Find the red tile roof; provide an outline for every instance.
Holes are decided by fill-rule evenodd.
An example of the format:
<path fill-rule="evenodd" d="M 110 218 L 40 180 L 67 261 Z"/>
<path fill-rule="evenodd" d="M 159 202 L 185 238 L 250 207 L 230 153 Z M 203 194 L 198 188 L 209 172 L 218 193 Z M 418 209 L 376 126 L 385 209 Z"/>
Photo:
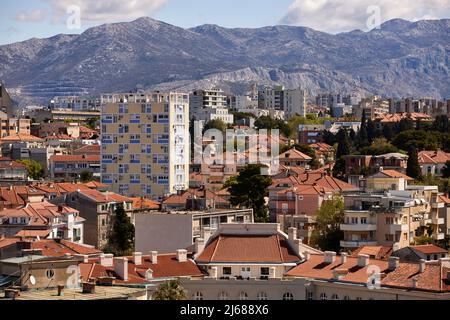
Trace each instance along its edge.
<path fill-rule="evenodd" d="M 137 210 L 142 209 L 159 210 L 161 205 L 161 203 L 149 199 L 141 198 L 132 198 L 130 199 L 133 200 L 132 208 Z"/>
<path fill-rule="evenodd" d="M 391 178 L 403 178 L 410 181 L 415 180 L 407 175 L 395 170 L 382 170 L 384 171 L 380 171 L 380 173 L 385 175 Z"/>
<path fill-rule="evenodd" d="M 429 122 L 433 121 L 432 117 L 428 116 L 427 114 L 419 113 L 399 113 L 397 114 L 384 114 L 374 120 L 375 122 L 390 123 L 395 123 L 399 122 L 404 119 L 410 119 L 411 121 L 415 121 L 420 120 L 425 122 Z"/>
<path fill-rule="evenodd" d="M 205 251 L 195 260 L 199 263 L 208 263 L 219 262 L 228 263 L 232 262 L 253 263 L 297 263 L 301 260 L 290 247 L 287 240 L 277 235 L 220 235 L 206 246 Z"/>
<path fill-rule="evenodd" d="M 293 148 L 280 155 L 279 158 L 281 160 L 285 159 L 294 160 L 299 160 L 297 159 L 309 161 L 313 159 L 309 156 Z"/>
<path fill-rule="evenodd" d="M 83 190 L 80 190 L 79 193 L 99 203 L 104 203 L 115 202 L 119 203 L 128 202 L 132 202 L 132 199 L 110 192 L 103 193 L 99 191 L 92 189 L 87 189 Z"/>
<path fill-rule="evenodd" d="M 421 164 L 444 164 L 448 161 L 450 161 L 450 153 L 446 153 L 442 151 L 438 150 L 436 151 L 423 151 L 419 152 L 418 157 L 420 165 Z"/>
<path fill-rule="evenodd" d="M 411 246 L 409 247 L 412 249 L 418 251 L 424 254 L 441 254 L 446 253 L 446 254 L 450 253 L 446 250 L 440 247 L 430 244 L 427 245 Z"/>
<path fill-rule="evenodd" d="M 21 133 L 19 134 L 14 134 L 0 139 L 1 142 L 44 142 L 44 140 L 38 137 L 29 134 L 25 134 Z"/>
<path fill-rule="evenodd" d="M 42 250 L 42 255 L 52 257 L 60 257 L 66 254 L 76 255 L 78 254 L 92 256 L 98 256 L 102 253 L 101 251 L 89 246 L 79 244 L 64 240 L 59 241 L 53 240 L 43 240 L 39 241 L 31 242 L 31 249 L 38 249 Z"/>
<path fill-rule="evenodd" d="M 358 254 L 363 254 L 368 255 L 372 258 L 379 260 L 387 260 L 391 255 L 393 251 L 393 250 L 392 246 L 366 246 L 358 248 L 354 252 L 353 250 L 352 256 L 356 258 L 358 257 Z"/>
<path fill-rule="evenodd" d="M 100 154 L 100 145 L 86 145 L 78 149 L 74 150 L 74 154 L 92 154 L 90 153 Z"/>

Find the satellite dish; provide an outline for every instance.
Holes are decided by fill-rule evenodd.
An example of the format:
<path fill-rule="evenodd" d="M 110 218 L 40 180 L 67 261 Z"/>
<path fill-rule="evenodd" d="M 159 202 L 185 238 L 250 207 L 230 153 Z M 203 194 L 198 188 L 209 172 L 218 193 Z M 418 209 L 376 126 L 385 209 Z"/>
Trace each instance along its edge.
<path fill-rule="evenodd" d="M 35 285 L 36 284 L 36 280 L 34 276 L 32 274 L 29 279 L 32 285 Z"/>

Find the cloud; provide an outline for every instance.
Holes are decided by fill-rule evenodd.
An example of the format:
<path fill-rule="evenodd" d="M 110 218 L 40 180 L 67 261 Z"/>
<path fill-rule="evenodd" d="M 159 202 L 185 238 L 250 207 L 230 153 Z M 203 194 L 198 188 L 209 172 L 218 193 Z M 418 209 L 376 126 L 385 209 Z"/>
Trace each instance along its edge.
<path fill-rule="evenodd" d="M 53 10 L 53 19 L 59 21 L 68 16 L 68 8 L 73 8 L 73 6 L 78 6 L 81 13 L 81 21 L 99 23 L 104 23 L 125 21 L 129 21 L 144 16 L 152 16 L 168 2 L 168 0 L 86 0 L 42 0 L 50 4 Z"/>
<path fill-rule="evenodd" d="M 433 19 L 446 18 L 450 17 L 450 0 L 295 0 L 289 7 L 285 15 L 279 22 L 283 24 L 307 26 L 319 30 L 334 33 L 358 29 L 365 30 L 373 29 L 368 21 L 373 22 L 373 14 L 379 9 L 381 23 L 391 19 L 398 18 L 414 21 L 425 19 Z"/>
<path fill-rule="evenodd" d="M 43 9 L 32 9 L 34 10 L 26 11 L 20 11 L 16 14 L 15 19 L 16 20 L 22 22 L 40 22 L 46 19 L 47 15 L 47 10 Z"/>

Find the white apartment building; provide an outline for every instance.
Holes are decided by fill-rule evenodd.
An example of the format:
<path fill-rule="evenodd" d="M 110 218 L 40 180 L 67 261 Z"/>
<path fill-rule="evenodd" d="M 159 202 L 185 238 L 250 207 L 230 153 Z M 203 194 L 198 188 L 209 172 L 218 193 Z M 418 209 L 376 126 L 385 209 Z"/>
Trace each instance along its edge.
<path fill-rule="evenodd" d="M 197 90 L 193 91 L 190 95 L 190 119 L 194 119 L 198 121 L 202 121 L 206 122 L 214 120 L 220 120 L 228 124 L 232 124 L 234 121 L 234 116 L 229 113 L 227 103 L 227 97 L 223 91 L 219 89 L 210 89 L 206 90 Z"/>
<path fill-rule="evenodd" d="M 307 96 L 306 91 L 300 88 L 288 90 L 281 86 L 277 86 L 273 88 L 266 88 L 261 94 L 262 99 L 264 103 L 264 109 L 271 110 L 275 110 L 284 111 L 286 118 L 290 118 L 298 114 L 301 116 L 306 116 Z"/>

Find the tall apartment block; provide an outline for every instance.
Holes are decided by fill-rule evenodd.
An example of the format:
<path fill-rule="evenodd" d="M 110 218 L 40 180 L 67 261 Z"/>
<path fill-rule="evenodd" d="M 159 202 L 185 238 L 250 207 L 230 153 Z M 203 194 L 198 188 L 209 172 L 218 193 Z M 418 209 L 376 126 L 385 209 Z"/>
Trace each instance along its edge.
<path fill-rule="evenodd" d="M 12 100 L 3 83 L 0 80 L 0 111 L 1 111 L 9 115 L 11 115 L 13 112 L 13 105 Z"/>
<path fill-rule="evenodd" d="M 176 193 L 189 187 L 189 168 L 190 150 L 189 127 L 189 95 L 182 93 L 157 93 L 150 94 L 110 94 L 102 96 L 102 149 L 101 154 L 102 182 L 111 185 L 113 191 L 125 196 L 145 197 L 160 200 L 167 195 Z"/>

